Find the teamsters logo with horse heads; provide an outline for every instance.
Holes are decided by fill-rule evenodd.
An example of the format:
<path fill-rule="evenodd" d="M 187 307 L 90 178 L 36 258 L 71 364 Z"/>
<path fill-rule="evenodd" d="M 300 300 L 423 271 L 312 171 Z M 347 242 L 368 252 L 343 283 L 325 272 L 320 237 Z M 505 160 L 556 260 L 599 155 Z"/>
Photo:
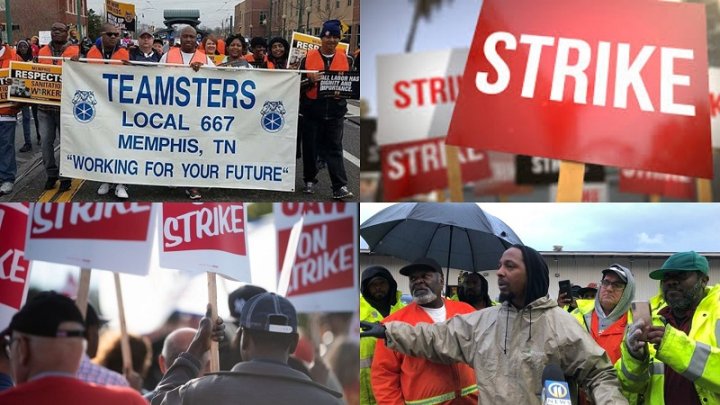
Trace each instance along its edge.
<path fill-rule="evenodd" d="M 95 106 L 97 103 L 93 91 L 88 91 L 76 90 L 75 94 L 72 101 L 73 105 L 73 114 L 77 121 L 83 123 L 87 123 L 93 120 L 95 115 Z"/>
<path fill-rule="evenodd" d="M 283 105 L 282 101 L 266 101 L 260 113 L 262 116 L 261 121 L 261 125 L 266 132 L 274 133 L 279 131 L 284 125 L 284 116 L 286 111 Z"/>

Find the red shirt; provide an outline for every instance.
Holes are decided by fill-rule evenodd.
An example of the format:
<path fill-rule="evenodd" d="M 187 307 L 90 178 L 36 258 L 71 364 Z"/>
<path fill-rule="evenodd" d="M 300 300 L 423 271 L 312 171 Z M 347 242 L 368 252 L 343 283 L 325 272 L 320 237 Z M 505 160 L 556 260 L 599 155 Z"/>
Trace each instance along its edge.
<path fill-rule="evenodd" d="M 137 392 L 132 389 L 123 387 L 112 387 L 100 386 L 83 382 L 73 377 L 59 376 L 53 375 L 30 381 L 0 393 L 0 403 L 4 405 L 30 405 L 56 405 L 65 403 L 82 404 L 125 405 L 147 405 L 145 399 Z"/>

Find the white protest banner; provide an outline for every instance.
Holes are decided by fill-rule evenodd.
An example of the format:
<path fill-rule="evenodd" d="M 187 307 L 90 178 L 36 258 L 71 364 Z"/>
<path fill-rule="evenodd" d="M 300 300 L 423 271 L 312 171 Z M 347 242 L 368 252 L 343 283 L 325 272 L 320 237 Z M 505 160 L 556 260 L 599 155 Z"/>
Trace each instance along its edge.
<path fill-rule="evenodd" d="M 278 273 L 282 266 L 292 227 L 303 217 L 303 223 L 294 264 L 286 296 L 293 304 L 299 312 L 329 311 L 333 312 L 344 311 L 352 312 L 357 310 L 358 248 L 357 232 L 358 216 L 358 203 L 274 203 L 274 213 L 278 239 Z"/>
<path fill-rule="evenodd" d="M 383 55 L 377 58 L 378 74 L 378 96 L 377 143 L 381 145 L 421 140 L 446 136 L 457 98 L 468 53 L 467 48 L 439 51 L 390 55 Z"/>
<path fill-rule="evenodd" d="M 36 260 L 73 265 L 85 268 L 108 270 L 139 275 L 147 275 L 153 241 L 154 207 L 152 203 L 72 203 L 64 204 L 36 203 L 31 205 L 26 237 L 26 258 Z"/>
<path fill-rule="evenodd" d="M 39 45 L 43 46 L 50 43 L 51 41 L 51 31 L 39 31 L 38 33 Z"/>
<path fill-rule="evenodd" d="M 28 208 L 26 204 L 18 203 L 0 203 L 0 253 L 0 330 L 6 329 L 12 317 L 22 306 L 26 297 L 28 288 L 29 264 L 28 260 L 24 257 L 25 243 L 24 231 L 27 225 L 28 213 Z"/>
<path fill-rule="evenodd" d="M 164 203 L 162 207 L 161 224 L 161 243 L 159 251 L 159 262 L 161 267 L 186 271 L 191 273 L 210 272 L 220 274 L 237 281 L 251 282 L 249 256 L 248 258 L 246 223 L 246 212 L 242 203 L 214 203 L 192 204 Z"/>
<path fill-rule="evenodd" d="M 287 69 L 298 69 L 301 61 L 306 55 L 309 49 L 319 49 L 321 44 L 321 38 L 310 35 L 296 32 L 293 32 L 291 37 L 290 48 L 288 55 L 288 62 Z M 338 49 L 342 49 L 347 54 L 349 48 L 349 44 L 340 42 L 337 46 Z M 286 67 L 277 67 L 281 69 Z"/>
<path fill-rule="evenodd" d="M 295 191 L 295 155 L 299 98 L 299 75 L 295 72 L 270 72 L 263 70 L 202 69 L 197 73 L 186 67 L 118 66 L 66 62 L 63 67 L 63 87 L 61 113 L 62 137 L 60 175 L 106 182 L 135 184 L 262 189 L 281 191 Z"/>

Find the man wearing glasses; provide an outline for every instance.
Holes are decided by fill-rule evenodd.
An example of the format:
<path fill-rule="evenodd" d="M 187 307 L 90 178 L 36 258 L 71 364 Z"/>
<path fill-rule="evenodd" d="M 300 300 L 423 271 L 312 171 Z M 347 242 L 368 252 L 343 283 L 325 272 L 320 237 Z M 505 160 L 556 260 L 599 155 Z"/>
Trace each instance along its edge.
<path fill-rule="evenodd" d="M 110 23 L 104 23 L 100 44 L 97 44 L 90 49 L 87 54 L 87 59 L 126 61 L 130 58 L 128 50 L 120 46 L 120 31 L 116 26 Z M 128 199 L 127 187 L 121 183 L 115 186 L 115 197 L 122 199 Z M 108 183 L 102 183 L 96 192 L 100 195 L 104 195 L 109 192 L 111 185 Z M 89 61 L 89 63 L 102 63 L 98 61 Z"/>
<path fill-rule="evenodd" d="M 622 356 L 618 371 L 618 376 L 624 388 L 633 392 L 645 393 L 645 404 L 720 404 L 720 398 L 720 283 L 708 288 L 709 263 L 705 257 L 693 251 L 673 254 L 660 268 L 650 273 L 650 279 L 659 280 L 662 293 L 666 305 L 652 315 L 652 325 L 645 325 L 644 321 L 638 320 L 629 327 L 622 348 Z"/>
<path fill-rule="evenodd" d="M 133 389 L 124 387 L 107 387 L 89 384 L 77 379 L 76 375 L 85 344 L 84 337 L 85 333 L 83 318 L 75 304 L 71 299 L 53 292 L 42 292 L 30 301 L 14 315 L 9 326 L 10 334 L 6 336 L 6 348 L 16 386 L 0 393 L 0 403 L 5 405 L 20 404 L 37 404 L 74 403 L 111 405 L 118 404 L 146 404 L 143 398 Z"/>
<path fill-rule="evenodd" d="M 70 189 L 71 183 L 70 178 L 59 178 L 59 168 L 55 156 L 55 149 L 54 145 L 56 138 L 60 136 L 60 107 L 40 104 L 38 108 L 38 128 L 40 133 L 42 145 L 42 156 L 47 178 L 44 189 L 54 189 L 56 181 L 60 180 L 60 186 L 59 191 L 63 192 Z M 51 28 L 51 42 L 40 49 L 38 56 L 38 63 L 44 64 L 63 65 L 63 59 L 51 59 L 48 57 L 61 57 L 68 58 L 79 55 L 79 47 L 68 42 L 68 30 L 66 25 L 60 22 L 55 22 Z"/>
<path fill-rule="evenodd" d="M 621 357 L 621 347 L 626 327 L 629 321 L 630 314 L 629 310 L 634 297 L 635 289 L 635 283 L 634 278 L 630 270 L 619 264 L 613 264 L 602 271 L 602 276 L 599 290 L 594 299 L 590 300 L 584 299 L 576 299 L 577 307 L 571 313 L 583 327 L 587 330 L 598 345 L 604 348 L 610 360 L 614 365 Z M 580 392 L 580 404 L 588 404 L 587 396 Z M 624 392 L 630 403 L 635 403 L 636 399 L 632 394 Z"/>

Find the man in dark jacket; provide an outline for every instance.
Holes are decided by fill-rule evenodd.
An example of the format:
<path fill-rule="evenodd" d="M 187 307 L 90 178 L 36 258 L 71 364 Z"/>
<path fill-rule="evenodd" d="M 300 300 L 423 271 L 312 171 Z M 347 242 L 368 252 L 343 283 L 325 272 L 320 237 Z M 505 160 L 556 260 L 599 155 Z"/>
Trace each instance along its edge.
<path fill-rule="evenodd" d="M 289 355 L 295 350 L 298 340 L 296 311 L 288 300 L 273 293 L 263 293 L 252 298 L 243 306 L 240 318 L 240 327 L 243 332 L 241 342 L 242 357 L 247 360 L 237 364 L 228 372 L 211 373 L 196 379 L 201 369 L 200 359 L 210 348 L 211 340 L 220 341 L 224 336 L 224 325 L 219 317 L 216 325 L 211 324 L 209 311 L 201 321 L 196 335 L 186 352 L 180 354 L 157 387 L 158 394 L 152 400 L 152 405 L 167 404 L 209 404 L 218 405 L 242 403 L 247 404 L 342 404 L 341 394 L 312 381 L 308 376 L 291 368 L 287 363 Z"/>
<path fill-rule="evenodd" d="M 130 61 L 154 62 L 156 63 L 160 61 L 162 55 L 153 49 L 154 39 L 152 33 L 148 30 L 141 30 L 138 39 L 138 46 L 130 49 Z"/>
<path fill-rule="evenodd" d="M 303 115 L 304 123 L 302 149 L 303 161 L 304 193 L 313 195 L 318 173 L 317 160 L 319 155 L 326 159 L 333 190 L 333 198 L 338 200 L 354 197 L 347 187 L 347 178 L 344 165 L 343 144 L 344 117 L 347 112 L 347 101 L 340 98 L 322 98 L 318 96 L 318 89 L 321 76 L 318 72 L 304 74 L 301 83 L 301 98 L 300 111 Z M 349 71 L 353 65 L 353 59 L 337 46 L 341 37 L 340 23 L 337 19 L 324 22 L 321 33 L 321 48 L 310 50 L 300 64 L 300 70 L 335 71 Z"/>

